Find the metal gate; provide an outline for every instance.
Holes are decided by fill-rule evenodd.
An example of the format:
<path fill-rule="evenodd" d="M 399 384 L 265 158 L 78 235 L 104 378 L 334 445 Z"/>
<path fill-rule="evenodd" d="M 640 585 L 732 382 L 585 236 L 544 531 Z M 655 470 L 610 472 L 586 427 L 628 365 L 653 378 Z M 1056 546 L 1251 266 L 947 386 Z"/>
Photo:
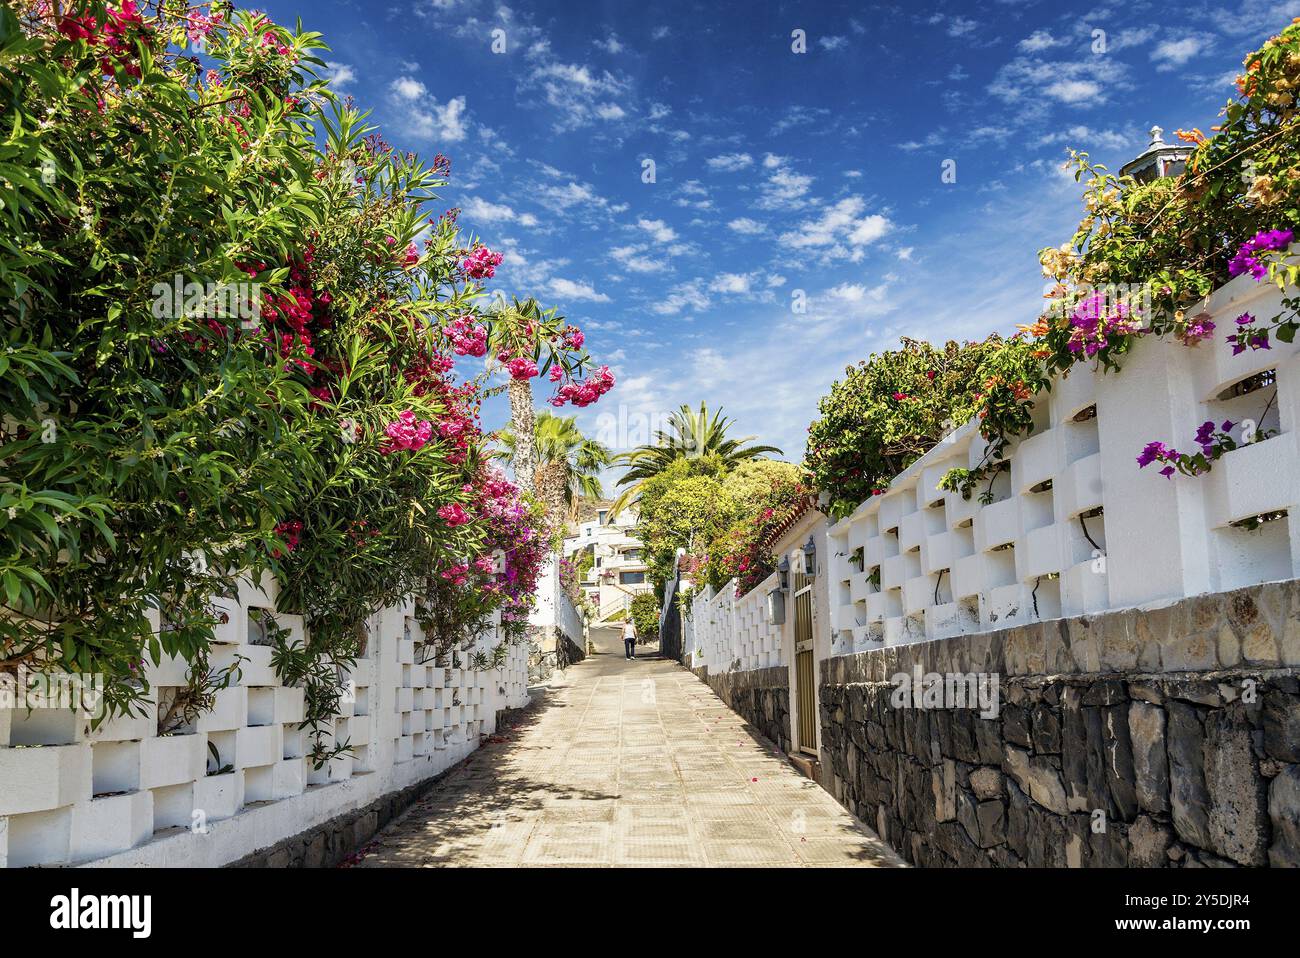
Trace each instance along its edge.
<path fill-rule="evenodd" d="M 793 577 L 794 593 L 794 608 L 797 722 L 797 749 L 807 753 L 817 755 L 815 687 L 815 667 L 813 645 L 813 578 L 796 573 Z"/>

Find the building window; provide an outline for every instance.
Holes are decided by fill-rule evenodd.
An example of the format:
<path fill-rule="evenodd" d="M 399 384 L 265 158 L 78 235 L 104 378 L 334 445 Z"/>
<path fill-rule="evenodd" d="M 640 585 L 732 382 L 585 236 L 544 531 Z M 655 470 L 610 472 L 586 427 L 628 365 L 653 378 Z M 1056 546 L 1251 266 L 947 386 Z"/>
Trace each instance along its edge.
<path fill-rule="evenodd" d="M 641 549 L 631 549 L 625 551 L 622 555 L 625 562 L 635 562 L 641 559 Z"/>
<path fill-rule="evenodd" d="M 598 513 L 598 523 L 604 524 L 606 520 L 607 512 L 606 510 L 599 510 Z"/>
<path fill-rule="evenodd" d="M 624 572 L 620 573 L 620 584 L 626 585 L 631 584 L 643 584 L 645 581 L 645 573 L 638 571 L 636 572 Z"/>

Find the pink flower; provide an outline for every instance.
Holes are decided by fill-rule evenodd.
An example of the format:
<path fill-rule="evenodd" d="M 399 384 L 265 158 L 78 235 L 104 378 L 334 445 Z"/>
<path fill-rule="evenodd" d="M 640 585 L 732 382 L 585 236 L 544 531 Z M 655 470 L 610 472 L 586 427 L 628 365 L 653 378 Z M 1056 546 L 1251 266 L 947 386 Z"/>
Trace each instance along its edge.
<path fill-rule="evenodd" d="M 432 436 L 433 428 L 431 422 L 426 420 L 417 422 L 413 410 L 408 409 L 399 414 L 398 420 L 387 425 L 384 430 L 387 440 L 379 447 L 382 454 L 390 454 L 399 450 L 417 451 L 425 445 Z"/>
<path fill-rule="evenodd" d="M 403 261 L 403 268 L 409 269 L 419 262 L 420 256 L 418 249 L 414 243 L 410 243 L 407 247 Z"/>
<path fill-rule="evenodd" d="M 516 357 L 505 364 L 513 380 L 526 380 L 538 375 L 538 368 L 536 363 L 531 357 Z"/>
<path fill-rule="evenodd" d="M 463 507 L 458 503 L 452 503 L 439 507 L 436 514 L 441 518 L 451 527 L 456 527 L 467 523 L 471 520 Z"/>
<path fill-rule="evenodd" d="M 585 337 L 581 329 L 571 326 L 566 328 L 564 335 L 564 345 L 568 348 L 574 350 L 578 350 L 582 348 L 585 341 Z"/>
<path fill-rule="evenodd" d="M 466 314 L 458 317 L 447 327 L 445 334 L 450 340 L 457 355 L 480 357 L 486 355 L 488 343 L 488 336 L 486 328 L 476 323 L 472 315 Z"/>
<path fill-rule="evenodd" d="M 493 278 L 496 267 L 503 261 L 503 254 L 495 252 L 483 246 L 477 246 L 470 252 L 468 257 L 462 263 L 462 269 L 467 278 L 474 279 Z"/>

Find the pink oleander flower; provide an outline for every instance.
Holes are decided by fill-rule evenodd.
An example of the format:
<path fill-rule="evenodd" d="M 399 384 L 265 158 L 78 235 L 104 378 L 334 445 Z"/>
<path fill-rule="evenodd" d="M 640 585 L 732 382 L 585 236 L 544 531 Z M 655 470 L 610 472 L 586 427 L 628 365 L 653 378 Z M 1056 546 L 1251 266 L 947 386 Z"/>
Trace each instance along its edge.
<path fill-rule="evenodd" d="M 299 520 L 289 520 L 277 524 L 274 529 L 274 535 L 285 543 L 285 552 L 292 553 L 299 544 L 304 524 Z M 273 558 L 280 558 L 282 554 L 280 549 L 274 548 L 271 553 Z"/>
<path fill-rule="evenodd" d="M 516 357 L 505 364 L 513 380 L 526 380 L 538 375 L 538 368 L 536 363 L 531 357 Z"/>
<path fill-rule="evenodd" d="M 470 517 L 461 504 L 457 503 L 451 503 L 439 507 L 436 514 L 441 518 L 451 527 L 455 527 L 466 524 L 470 521 Z"/>
<path fill-rule="evenodd" d="M 492 278 L 495 273 L 495 268 L 503 261 L 503 254 L 495 252 L 483 246 L 478 246 L 470 251 L 469 255 L 462 263 L 462 270 L 469 279 L 477 279 Z"/>
<path fill-rule="evenodd" d="M 549 401 L 552 406 L 560 407 L 569 402 L 580 408 L 593 404 L 602 396 L 611 390 L 615 384 L 615 379 L 607 366 L 601 366 L 583 382 L 573 382 L 563 385 Z"/>
<path fill-rule="evenodd" d="M 451 342 L 456 355 L 479 357 L 486 355 L 488 344 L 488 334 L 485 327 L 476 323 L 472 315 L 465 314 L 456 318 L 447 328 L 445 334 Z"/>
<path fill-rule="evenodd" d="M 410 243 L 407 248 L 402 262 L 403 268 L 409 269 L 419 263 L 420 255 L 417 247 L 414 243 Z"/>
<path fill-rule="evenodd" d="M 382 454 L 390 454 L 400 450 L 418 451 L 432 438 L 433 428 L 432 423 L 426 420 L 416 422 L 414 410 L 408 409 L 399 414 L 398 420 L 387 425 L 384 430 L 387 440 L 379 447 Z"/>

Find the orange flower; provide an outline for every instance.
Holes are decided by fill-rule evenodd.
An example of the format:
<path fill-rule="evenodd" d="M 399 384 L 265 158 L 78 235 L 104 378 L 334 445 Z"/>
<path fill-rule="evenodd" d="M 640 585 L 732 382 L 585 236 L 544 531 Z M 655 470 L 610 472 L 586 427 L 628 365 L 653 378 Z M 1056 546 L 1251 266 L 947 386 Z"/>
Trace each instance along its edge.
<path fill-rule="evenodd" d="M 1039 317 L 1032 325 L 1018 324 L 1017 329 L 1035 338 L 1041 338 L 1047 335 L 1050 330 L 1050 324 L 1046 317 Z"/>
<path fill-rule="evenodd" d="M 1181 129 L 1175 131 L 1175 135 L 1182 141 L 1200 145 L 1206 142 L 1206 137 L 1197 127 L 1189 132 Z"/>

